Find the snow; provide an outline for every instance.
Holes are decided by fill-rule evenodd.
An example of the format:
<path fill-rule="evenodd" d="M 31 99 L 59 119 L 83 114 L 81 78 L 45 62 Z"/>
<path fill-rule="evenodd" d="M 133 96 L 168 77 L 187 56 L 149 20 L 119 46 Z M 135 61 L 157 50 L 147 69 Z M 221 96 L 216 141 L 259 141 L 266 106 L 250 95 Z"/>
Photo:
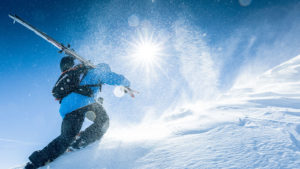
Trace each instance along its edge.
<path fill-rule="evenodd" d="M 299 80 L 300 55 L 277 66 L 258 77 L 253 83 L 241 84 L 236 84 L 232 89 L 215 100 L 205 102 L 199 101 L 168 109 L 159 118 L 149 115 L 139 124 L 131 126 L 119 126 L 112 122 L 112 126 L 102 140 L 80 151 L 65 154 L 43 168 L 53 168 L 99 169 L 104 168 L 108 169 L 113 168 L 170 168 L 174 169 L 179 168 L 300 168 L 300 99 Z"/>

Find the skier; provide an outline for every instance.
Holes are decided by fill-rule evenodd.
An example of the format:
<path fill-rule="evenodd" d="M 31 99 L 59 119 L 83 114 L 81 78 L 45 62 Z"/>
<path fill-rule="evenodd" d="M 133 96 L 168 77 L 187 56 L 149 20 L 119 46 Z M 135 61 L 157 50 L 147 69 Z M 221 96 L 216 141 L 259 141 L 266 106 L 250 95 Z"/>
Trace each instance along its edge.
<path fill-rule="evenodd" d="M 120 85 L 125 87 L 129 87 L 130 83 L 124 76 L 111 72 L 110 67 L 106 64 L 100 64 L 93 68 L 81 64 L 74 66 L 74 58 L 70 56 L 66 56 L 61 59 L 60 66 L 62 74 L 54 86 L 52 93 L 61 103 L 60 109 L 60 113 L 63 118 L 61 129 L 61 134 L 41 150 L 33 152 L 29 157 L 30 162 L 26 164 L 25 169 L 35 169 L 45 165 L 45 164 L 54 160 L 69 149 L 80 149 L 100 139 L 106 131 L 109 125 L 109 118 L 101 104 L 102 98 L 96 100 L 94 96 L 101 90 L 101 85 L 105 84 L 112 85 Z M 94 123 L 82 132 L 80 131 L 86 114 L 89 114 Z"/>

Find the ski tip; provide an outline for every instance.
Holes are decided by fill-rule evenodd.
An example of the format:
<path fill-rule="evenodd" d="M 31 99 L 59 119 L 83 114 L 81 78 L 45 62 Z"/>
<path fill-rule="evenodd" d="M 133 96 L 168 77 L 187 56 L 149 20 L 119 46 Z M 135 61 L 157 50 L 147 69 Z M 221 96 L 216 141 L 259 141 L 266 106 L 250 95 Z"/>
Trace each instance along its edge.
<path fill-rule="evenodd" d="M 9 14 L 7 15 L 11 18 L 13 18 L 15 17 L 11 14 Z"/>
<path fill-rule="evenodd" d="M 10 14 L 7 15 L 12 19 L 13 19 L 13 23 L 17 22 L 16 21 L 16 15 Z"/>
<path fill-rule="evenodd" d="M 7 15 L 11 18 L 16 18 L 17 16 L 17 15 L 10 13 Z"/>
<path fill-rule="evenodd" d="M 22 20 L 20 17 L 15 14 L 9 14 L 8 16 L 14 20 Z"/>

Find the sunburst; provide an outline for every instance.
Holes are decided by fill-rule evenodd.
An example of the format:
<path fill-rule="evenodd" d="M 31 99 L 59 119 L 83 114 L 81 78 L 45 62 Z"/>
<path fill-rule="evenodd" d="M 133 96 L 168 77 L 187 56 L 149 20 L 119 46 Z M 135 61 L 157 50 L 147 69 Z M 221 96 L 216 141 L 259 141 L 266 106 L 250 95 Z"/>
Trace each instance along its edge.
<path fill-rule="evenodd" d="M 164 53 L 163 52 L 163 41 L 159 41 L 159 39 L 153 35 L 155 34 L 147 32 L 149 31 L 145 31 L 141 32 L 141 30 L 134 39 L 130 42 L 129 56 L 131 63 L 132 66 L 139 71 L 141 71 L 147 75 L 149 77 L 157 76 L 157 72 L 158 70 L 162 70 L 161 68 L 162 66 Z"/>

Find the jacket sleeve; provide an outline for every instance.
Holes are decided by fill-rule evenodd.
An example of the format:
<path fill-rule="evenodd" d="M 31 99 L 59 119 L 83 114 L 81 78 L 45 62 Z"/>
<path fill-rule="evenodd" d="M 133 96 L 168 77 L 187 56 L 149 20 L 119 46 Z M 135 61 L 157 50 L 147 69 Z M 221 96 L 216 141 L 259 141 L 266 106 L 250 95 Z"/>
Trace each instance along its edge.
<path fill-rule="evenodd" d="M 95 80 L 104 84 L 113 85 L 119 85 L 123 86 L 128 87 L 130 86 L 130 82 L 122 75 L 112 72 L 110 68 L 107 64 L 102 64 L 104 63 L 97 65 L 97 67 L 96 68 L 92 70 L 94 75 Z"/>

